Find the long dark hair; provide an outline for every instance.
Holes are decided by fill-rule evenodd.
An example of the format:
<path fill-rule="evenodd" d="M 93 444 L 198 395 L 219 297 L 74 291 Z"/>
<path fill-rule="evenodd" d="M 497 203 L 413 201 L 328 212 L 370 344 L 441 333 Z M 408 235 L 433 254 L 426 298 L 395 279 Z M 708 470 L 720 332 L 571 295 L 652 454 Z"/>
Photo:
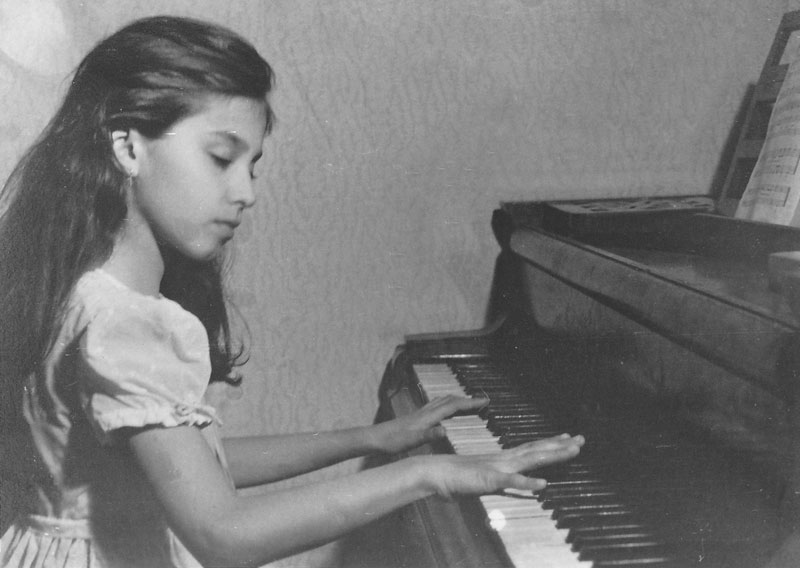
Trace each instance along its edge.
<path fill-rule="evenodd" d="M 115 237 L 126 215 L 125 174 L 113 155 L 111 131 L 132 128 L 153 139 L 163 135 L 174 123 L 196 112 L 207 95 L 242 96 L 265 101 L 269 131 L 274 118 L 266 99 L 274 81 L 271 68 L 250 44 L 230 30 L 208 23 L 183 18 L 160 16 L 135 21 L 97 44 L 78 66 L 63 102 L 50 123 L 13 170 L 0 196 L 0 378 L 17 384 L 40 364 L 50 349 L 68 298 L 80 275 L 109 257 Z M 167 261 L 160 292 L 184 306 L 203 322 L 210 340 L 212 368 L 211 380 L 230 380 L 234 367 L 243 362 L 244 346 L 231 338 L 223 279 L 225 260 L 221 256 L 205 263 L 170 257 Z"/>

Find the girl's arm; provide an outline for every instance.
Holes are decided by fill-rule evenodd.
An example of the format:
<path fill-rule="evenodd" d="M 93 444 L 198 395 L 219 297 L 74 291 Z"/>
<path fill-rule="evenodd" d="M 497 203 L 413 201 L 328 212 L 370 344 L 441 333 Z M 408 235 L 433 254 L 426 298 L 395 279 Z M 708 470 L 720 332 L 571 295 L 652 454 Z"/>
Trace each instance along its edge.
<path fill-rule="evenodd" d="M 447 498 L 460 494 L 490 493 L 505 488 L 536 491 L 545 486 L 543 481 L 527 477 L 518 472 L 567 459 L 577 454 L 583 442 L 582 437 L 563 436 L 529 444 L 491 456 L 470 457 L 449 455 L 414 457 L 334 480 L 253 496 L 240 497 L 226 482 L 223 472 L 199 430 L 188 425 L 171 428 L 151 428 L 138 431 L 129 437 L 130 447 L 163 506 L 169 524 L 182 541 L 202 564 L 212 566 L 257 566 L 329 541 L 414 500 L 435 494 Z"/>
<path fill-rule="evenodd" d="M 439 423 L 444 419 L 458 412 L 474 411 L 487 404 L 488 399 L 447 396 L 434 400 L 418 410 L 403 417 L 371 426 L 353 428 L 335 431 L 275 436 L 259 436 L 225 439 L 223 443 L 231 472 L 237 487 L 247 487 L 276 481 L 325 467 L 349 459 L 375 453 L 387 453 L 394 454 L 442 437 L 444 433 Z"/>

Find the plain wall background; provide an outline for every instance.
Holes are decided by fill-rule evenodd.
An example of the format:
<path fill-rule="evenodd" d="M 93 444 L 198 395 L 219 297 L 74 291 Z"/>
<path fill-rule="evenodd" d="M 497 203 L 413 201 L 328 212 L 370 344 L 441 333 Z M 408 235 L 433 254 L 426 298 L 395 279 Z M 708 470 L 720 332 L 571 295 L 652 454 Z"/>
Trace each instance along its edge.
<path fill-rule="evenodd" d="M 482 326 L 497 248 L 488 220 L 500 200 L 708 193 L 746 90 L 757 79 L 783 12 L 800 8 L 800 1 L 750 0 L 337 0 L 240 0 L 223 5 L 215 0 L 92 0 L 1 0 L 0 15 L 0 178 L 5 179 L 17 158 L 49 118 L 64 91 L 66 76 L 95 41 L 133 18 L 164 12 L 195 16 L 226 24 L 252 40 L 277 71 L 277 89 L 272 101 L 280 122 L 265 146 L 258 202 L 237 235 L 231 287 L 252 332 L 252 351 L 243 388 L 215 391 L 229 434 L 243 434 L 325 429 L 370 422 L 376 407 L 378 381 L 387 360 L 406 333 L 473 328 Z M 330 566 L 335 547 L 326 547 L 282 565 Z M 310 476 L 315 479 L 356 469 L 356 461 Z"/>

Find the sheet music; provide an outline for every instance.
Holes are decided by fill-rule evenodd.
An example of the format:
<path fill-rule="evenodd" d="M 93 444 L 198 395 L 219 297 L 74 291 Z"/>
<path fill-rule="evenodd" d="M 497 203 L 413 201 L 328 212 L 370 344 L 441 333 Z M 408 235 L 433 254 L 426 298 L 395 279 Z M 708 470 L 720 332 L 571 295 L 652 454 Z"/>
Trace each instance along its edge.
<path fill-rule="evenodd" d="M 769 123 L 766 138 L 751 176 L 738 206 L 735 217 L 784 225 L 800 226 L 800 216 L 797 211 L 800 200 L 800 60 L 796 56 L 788 67 L 785 79 L 775 103 Z"/>

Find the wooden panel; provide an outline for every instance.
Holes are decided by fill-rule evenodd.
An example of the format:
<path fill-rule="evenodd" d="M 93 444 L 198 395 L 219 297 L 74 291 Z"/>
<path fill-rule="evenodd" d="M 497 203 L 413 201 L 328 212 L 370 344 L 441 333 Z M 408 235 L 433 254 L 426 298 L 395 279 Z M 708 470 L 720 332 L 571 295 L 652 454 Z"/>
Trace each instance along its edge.
<path fill-rule="evenodd" d="M 516 232 L 511 239 L 512 250 L 526 260 L 604 304 L 620 311 L 628 317 L 724 367 L 770 389 L 778 389 L 775 371 L 787 341 L 796 330 L 788 321 L 769 316 L 757 306 L 733 303 L 730 298 L 713 295 L 664 276 L 654 269 L 592 246 L 573 242 L 537 231 L 530 230 Z"/>

